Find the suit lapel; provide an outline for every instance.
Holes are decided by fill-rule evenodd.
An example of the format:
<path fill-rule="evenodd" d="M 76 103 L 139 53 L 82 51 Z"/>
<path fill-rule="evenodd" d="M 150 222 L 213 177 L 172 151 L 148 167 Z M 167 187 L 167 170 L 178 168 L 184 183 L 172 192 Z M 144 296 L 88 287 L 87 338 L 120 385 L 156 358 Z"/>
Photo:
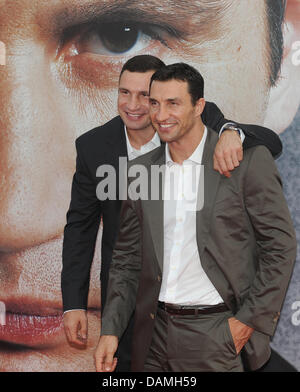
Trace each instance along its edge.
<path fill-rule="evenodd" d="M 214 204 L 220 180 L 220 175 L 213 167 L 213 155 L 216 143 L 217 143 L 218 139 L 214 132 L 208 129 L 206 142 L 204 148 L 202 160 L 203 170 L 201 171 L 202 181 L 200 180 L 199 186 L 204 186 L 204 202 L 202 208 L 196 212 L 196 226 L 198 249 L 200 258 L 205 246 L 210 229 L 211 215 Z M 199 199 L 203 193 L 199 188 L 198 193 L 198 205 L 202 205 Z"/>
<path fill-rule="evenodd" d="M 120 117 L 116 117 L 114 120 L 114 124 L 111 124 L 111 128 L 109 131 L 108 137 L 106 140 L 105 152 L 106 156 L 106 162 L 111 165 L 115 168 L 116 178 L 116 199 L 118 204 L 121 195 L 121 201 L 126 195 L 126 182 L 125 180 L 127 176 L 126 167 L 126 163 L 128 160 L 127 146 L 125 133 L 124 124 Z"/>
<path fill-rule="evenodd" d="M 162 144 L 160 148 L 156 151 L 151 160 L 151 165 L 155 165 L 162 170 L 163 174 L 160 177 L 159 183 L 155 184 L 156 180 L 151 182 L 151 177 L 149 174 L 148 178 L 149 182 L 148 183 L 149 196 L 148 200 L 142 201 L 143 206 L 145 215 L 148 220 L 154 248 L 157 260 L 162 273 L 163 267 L 164 243 L 164 209 L 163 196 L 164 182 L 165 160 L 165 144 Z M 158 196 L 157 200 L 151 200 L 151 187 L 155 187 L 156 195 Z"/>
<path fill-rule="evenodd" d="M 111 129 L 109 133 L 109 137 L 107 140 L 107 145 L 108 149 L 107 151 L 107 155 L 111 161 L 112 158 L 118 162 L 118 158 L 121 157 L 128 157 L 127 150 L 126 138 L 125 133 L 124 124 L 121 118 L 119 116 L 114 119 L 115 120 L 114 124 L 111 125 Z"/>

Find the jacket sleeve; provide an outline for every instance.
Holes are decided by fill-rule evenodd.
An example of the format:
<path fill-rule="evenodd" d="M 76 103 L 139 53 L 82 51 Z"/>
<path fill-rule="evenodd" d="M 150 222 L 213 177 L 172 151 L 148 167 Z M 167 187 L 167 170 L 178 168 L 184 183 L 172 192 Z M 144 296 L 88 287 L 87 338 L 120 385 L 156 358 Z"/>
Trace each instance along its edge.
<path fill-rule="evenodd" d="M 127 200 L 122 203 L 120 222 L 120 227 L 117 241 L 114 250 L 110 270 L 106 305 L 103 312 L 101 327 L 101 335 L 113 335 L 120 338 L 128 325 L 129 320 L 135 308 L 137 292 L 141 267 L 141 228 L 139 219 L 135 209 L 135 204 L 132 200 Z"/>
<path fill-rule="evenodd" d="M 297 245 L 295 233 L 286 201 L 283 194 L 281 180 L 274 161 L 269 153 L 265 148 L 260 146 L 253 150 L 244 179 L 244 199 L 246 209 L 254 230 L 258 252 L 256 275 L 250 287 L 249 292 L 235 317 L 247 325 L 263 333 L 272 336 L 275 330 L 296 257 L 296 249 Z"/>
<path fill-rule="evenodd" d="M 80 140 L 76 139 L 76 146 L 77 155 L 76 164 L 76 171 L 73 177 L 71 195 L 71 200 L 67 216 L 67 222 L 64 230 L 63 249 L 62 256 L 63 266 L 61 274 L 61 285 L 64 311 L 74 309 L 86 309 L 89 288 L 90 276 L 90 270 L 93 259 L 97 235 L 100 223 L 101 215 L 101 203 L 96 196 L 96 187 L 90 172 L 85 164 L 83 155 L 80 148 Z"/>
<path fill-rule="evenodd" d="M 202 119 L 204 123 L 215 131 L 219 133 L 223 126 L 227 123 L 234 123 L 237 127 L 242 129 L 245 135 L 245 139 L 243 144 L 243 148 L 246 149 L 259 145 L 263 145 L 269 149 L 274 158 L 278 158 L 282 151 L 282 145 L 281 141 L 279 137 L 276 133 L 269 129 L 265 127 L 257 125 L 237 123 L 236 121 L 226 119 L 223 114 L 215 103 L 210 102 L 206 102 L 204 110 L 202 114 Z"/>

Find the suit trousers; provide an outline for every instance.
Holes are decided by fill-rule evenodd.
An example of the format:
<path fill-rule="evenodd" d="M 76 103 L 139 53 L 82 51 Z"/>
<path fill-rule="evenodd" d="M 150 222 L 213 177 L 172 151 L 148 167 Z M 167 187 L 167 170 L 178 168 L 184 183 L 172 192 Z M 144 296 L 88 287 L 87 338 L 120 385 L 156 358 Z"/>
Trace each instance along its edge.
<path fill-rule="evenodd" d="M 145 372 L 244 372 L 241 355 L 237 355 L 235 347 L 229 326 L 228 319 L 233 316 L 232 311 L 226 311 L 219 313 L 191 315 L 171 315 L 162 309 L 158 308 L 154 329 L 153 337 L 151 343 L 144 367 Z"/>

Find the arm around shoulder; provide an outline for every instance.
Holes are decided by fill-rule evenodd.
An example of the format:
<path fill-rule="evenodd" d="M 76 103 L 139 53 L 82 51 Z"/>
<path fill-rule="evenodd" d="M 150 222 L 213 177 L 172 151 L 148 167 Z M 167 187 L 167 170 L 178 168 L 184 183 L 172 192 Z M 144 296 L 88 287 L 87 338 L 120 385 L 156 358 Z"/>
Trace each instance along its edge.
<path fill-rule="evenodd" d="M 275 132 L 268 128 L 259 125 L 239 123 L 233 120 L 226 119 L 223 114 L 219 108 L 215 103 L 207 101 L 204 110 L 202 114 L 202 119 L 205 125 L 211 128 L 215 131 L 219 133 L 224 126 L 224 125 L 228 123 L 233 124 L 238 128 L 242 130 L 245 136 L 243 144 L 244 150 L 255 146 L 262 145 L 268 148 L 274 158 L 278 158 L 282 151 L 282 143 L 279 137 Z"/>

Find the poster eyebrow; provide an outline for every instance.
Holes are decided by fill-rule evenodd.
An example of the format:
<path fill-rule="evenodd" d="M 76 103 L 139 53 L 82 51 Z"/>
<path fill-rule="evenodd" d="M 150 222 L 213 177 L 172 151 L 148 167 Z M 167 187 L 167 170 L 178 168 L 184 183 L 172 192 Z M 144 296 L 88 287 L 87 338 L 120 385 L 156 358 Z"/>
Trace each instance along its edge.
<path fill-rule="evenodd" d="M 82 1 L 76 0 L 69 0 L 56 7 L 51 7 L 47 13 L 47 18 L 53 26 L 56 32 L 77 24 L 83 24 L 88 22 L 95 21 L 100 17 L 104 19 L 107 17 L 108 21 L 119 20 L 126 15 L 127 20 L 131 20 L 139 18 L 140 21 L 149 22 L 148 15 L 151 14 L 151 23 L 168 23 L 173 22 L 175 28 L 182 26 L 183 21 L 190 19 L 191 24 L 200 24 L 203 26 L 209 24 L 211 25 L 219 20 L 220 16 L 228 7 L 232 2 L 232 0 L 221 0 L 217 1 L 207 0 L 197 0 L 186 2 L 183 7 L 182 0 L 165 0 L 162 8 L 160 0 L 126 0 L 92 0 L 86 1 L 83 5 Z"/>

